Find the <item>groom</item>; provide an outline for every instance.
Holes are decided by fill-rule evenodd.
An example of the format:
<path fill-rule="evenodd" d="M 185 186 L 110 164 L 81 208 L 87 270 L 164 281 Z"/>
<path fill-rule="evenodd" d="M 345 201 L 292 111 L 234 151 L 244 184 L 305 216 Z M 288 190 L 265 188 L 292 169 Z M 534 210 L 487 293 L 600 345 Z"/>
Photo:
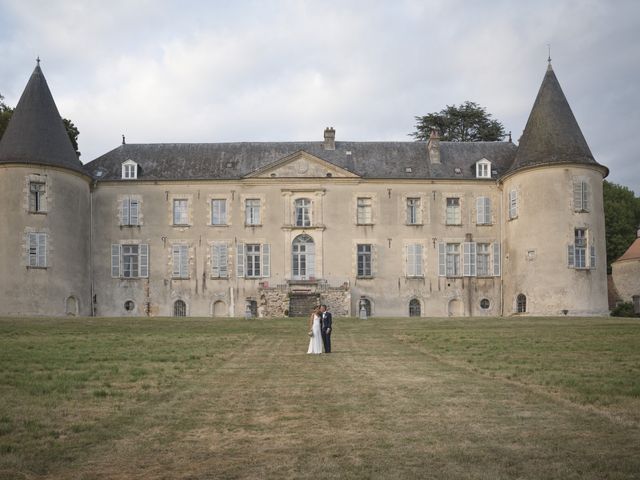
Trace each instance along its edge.
<path fill-rule="evenodd" d="M 324 346 L 324 353 L 331 353 L 331 343 L 332 321 L 332 314 L 327 311 L 327 306 L 323 304 L 320 308 L 321 314 L 320 324 L 321 326 L 321 333 Z"/>

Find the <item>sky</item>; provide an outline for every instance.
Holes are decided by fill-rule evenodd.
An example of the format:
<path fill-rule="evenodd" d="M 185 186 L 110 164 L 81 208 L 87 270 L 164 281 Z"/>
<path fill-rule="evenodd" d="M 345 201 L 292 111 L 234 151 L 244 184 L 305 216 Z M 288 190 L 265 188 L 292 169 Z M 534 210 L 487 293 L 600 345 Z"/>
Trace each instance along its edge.
<path fill-rule="evenodd" d="M 79 130 L 80 159 L 86 163 L 119 146 L 124 134 L 128 143 L 228 142 L 243 141 L 322 141 L 325 126 L 336 128 L 336 141 L 411 141 L 416 117 L 470 100 L 481 105 L 511 132 L 515 143 L 520 138 L 547 66 L 549 44 L 553 68 L 596 160 L 610 169 L 608 180 L 624 185 L 640 195 L 640 159 L 636 137 L 640 131 L 640 2 L 633 0 L 474 1 L 470 0 L 318 1 L 215 1 L 119 0 L 105 1 L 59 0 L 0 0 L 0 92 L 9 106 L 16 105 L 38 58 L 62 117 L 71 119 Z"/>

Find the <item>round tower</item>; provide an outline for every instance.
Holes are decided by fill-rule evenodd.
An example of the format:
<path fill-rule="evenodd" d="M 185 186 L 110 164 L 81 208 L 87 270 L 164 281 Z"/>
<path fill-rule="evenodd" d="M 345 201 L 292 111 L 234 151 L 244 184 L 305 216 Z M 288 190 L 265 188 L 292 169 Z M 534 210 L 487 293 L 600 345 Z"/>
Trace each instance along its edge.
<path fill-rule="evenodd" d="M 0 315 L 91 315 L 90 260 L 90 177 L 85 172 L 72 145 L 38 62 L 14 111 L 10 122 L 0 142 L 0 207 L 3 211 L 0 232 Z"/>
<path fill-rule="evenodd" d="M 505 224 L 504 233 L 503 306 L 504 314 L 551 315 L 608 315 L 606 263 L 605 230 L 602 183 L 609 170 L 596 162 L 585 140 L 552 68 L 549 64 L 523 134 L 512 166 L 502 179 Z"/>

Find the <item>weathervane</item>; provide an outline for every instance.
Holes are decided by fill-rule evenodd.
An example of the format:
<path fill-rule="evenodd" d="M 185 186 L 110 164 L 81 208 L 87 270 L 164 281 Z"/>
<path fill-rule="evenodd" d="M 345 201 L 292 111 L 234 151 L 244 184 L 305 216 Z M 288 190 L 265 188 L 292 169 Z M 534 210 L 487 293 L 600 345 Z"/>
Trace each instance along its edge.
<path fill-rule="evenodd" d="M 38 67 L 40 64 L 40 58 L 38 55 L 36 60 L 37 62 Z"/>
<path fill-rule="evenodd" d="M 551 63 L 551 58 L 550 54 L 551 46 L 550 44 L 547 44 L 548 48 L 548 62 L 550 66 Z"/>

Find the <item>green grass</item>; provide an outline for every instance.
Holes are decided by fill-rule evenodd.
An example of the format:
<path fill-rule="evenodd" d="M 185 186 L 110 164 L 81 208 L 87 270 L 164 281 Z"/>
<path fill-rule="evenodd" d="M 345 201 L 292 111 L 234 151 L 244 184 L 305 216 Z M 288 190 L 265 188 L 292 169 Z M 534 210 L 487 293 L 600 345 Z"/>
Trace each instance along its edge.
<path fill-rule="evenodd" d="M 309 478 L 616 479 L 640 478 L 640 320 L 620 318 L 468 319 L 335 319 L 334 354 L 307 356 L 306 320 L 118 319 L 87 319 L 0 319 L 0 478 L 110 479 L 115 478 Z"/>

